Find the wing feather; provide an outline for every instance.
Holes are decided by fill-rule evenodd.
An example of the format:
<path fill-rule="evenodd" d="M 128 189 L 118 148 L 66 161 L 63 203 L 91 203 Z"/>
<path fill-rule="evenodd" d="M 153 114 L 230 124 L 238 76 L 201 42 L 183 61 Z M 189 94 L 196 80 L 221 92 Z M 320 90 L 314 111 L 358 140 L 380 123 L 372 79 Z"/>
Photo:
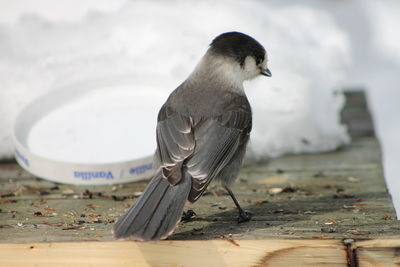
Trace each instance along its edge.
<path fill-rule="evenodd" d="M 171 184 L 175 185 L 181 180 L 182 174 L 181 170 L 183 161 L 193 153 L 195 145 L 195 142 L 190 119 L 175 113 L 174 115 L 167 117 L 165 120 L 158 122 L 157 127 L 157 160 L 161 166 L 163 177 L 167 179 Z"/>
<path fill-rule="evenodd" d="M 220 116 L 211 118 L 202 118 L 185 116 L 173 111 L 172 107 L 164 108 L 159 112 L 165 112 L 158 117 L 163 119 L 158 122 L 157 129 L 157 140 L 158 146 L 156 154 L 162 170 L 163 177 L 167 179 L 173 185 L 177 184 L 181 179 L 183 170 L 187 171 L 192 177 L 192 188 L 188 198 L 189 201 L 194 202 L 200 197 L 208 185 L 229 162 L 238 150 L 239 146 L 248 140 L 248 135 L 251 129 L 251 110 L 246 99 L 238 104 L 234 103 L 227 107 L 226 111 Z"/>
<path fill-rule="evenodd" d="M 201 126 L 206 128 L 201 130 L 199 135 L 195 133 L 196 139 L 196 148 L 193 154 L 187 162 L 188 172 L 193 176 L 192 189 L 189 195 L 189 201 L 193 202 L 198 199 L 211 181 L 225 167 L 237 150 L 241 140 L 242 131 L 238 130 L 239 129 L 228 128 L 221 124 L 216 120 L 210 120 L 210 123 L 204 124 Z"/>

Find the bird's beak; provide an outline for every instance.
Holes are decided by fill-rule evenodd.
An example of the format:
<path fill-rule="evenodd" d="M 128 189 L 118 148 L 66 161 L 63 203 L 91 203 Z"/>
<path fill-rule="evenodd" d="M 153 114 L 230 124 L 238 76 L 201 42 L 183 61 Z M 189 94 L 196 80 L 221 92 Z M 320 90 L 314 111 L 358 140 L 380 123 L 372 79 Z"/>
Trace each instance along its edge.
<path fill-rule="evenodd" d="M 263 70 L 261 70 L 260 74 L 268 77 L 271 77 L 272 75 L 271 71 L 267 68 Z"/>

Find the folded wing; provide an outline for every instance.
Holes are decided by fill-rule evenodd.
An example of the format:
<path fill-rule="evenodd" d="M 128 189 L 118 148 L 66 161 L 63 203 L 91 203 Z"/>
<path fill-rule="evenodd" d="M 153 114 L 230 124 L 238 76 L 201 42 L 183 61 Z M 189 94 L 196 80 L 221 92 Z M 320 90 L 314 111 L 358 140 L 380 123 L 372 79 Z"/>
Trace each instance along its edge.
<path fill-rule="evenodd" d="M 157 157 L 162 170 L 163 177 L 167 179 L 171 185 L 177 184 L 181 180 L 183 171 L 190 173 L 192 179 L 192 187 L 189 195 L 188 200 L 192 202 L 196 201 L 206 189 L 208 185 L 229 162 L 237 151 L 240 145 L 247 140 L 251 129 L 251 111 L 249 107 L 244 109 L 242 104 L 236 108 L 231 106 L 220 116 L 212 118 L 197 118 L 187 117 L 174 112 L 163 115 L 157 126 L 157 140 L 158 144 L 157 153 Z"/>

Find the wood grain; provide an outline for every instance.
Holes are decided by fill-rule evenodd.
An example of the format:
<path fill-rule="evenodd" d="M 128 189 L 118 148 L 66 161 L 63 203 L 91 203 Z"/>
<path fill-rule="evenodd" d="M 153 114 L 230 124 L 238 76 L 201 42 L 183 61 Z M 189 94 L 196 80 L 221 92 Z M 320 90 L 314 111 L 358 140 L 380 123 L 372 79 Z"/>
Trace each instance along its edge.
<path fill-rule="evenodd" d="M 238 240 L 239 247 L 225 240 L 213 240 L 209 241 L 166 241 L 142 243 L 138 242 L 96 242 L 44 243 L 0 244 L 0 266 L 55 266 L 59 267 L 66 266 L 153 266 L 185 266 L 198 267 L 203 266 L 214 267 L 278 266 L 346 266 L 346 255 L 340 242 L 331 240 Z"/>

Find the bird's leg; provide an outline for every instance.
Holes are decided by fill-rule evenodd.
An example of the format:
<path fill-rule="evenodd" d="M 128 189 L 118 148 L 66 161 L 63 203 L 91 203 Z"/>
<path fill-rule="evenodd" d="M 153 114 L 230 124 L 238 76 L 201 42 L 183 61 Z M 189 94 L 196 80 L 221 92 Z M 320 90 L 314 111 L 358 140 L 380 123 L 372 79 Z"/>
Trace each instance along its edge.
<path fill-rule="evenodd" d="M 229 188 L 225 186 L 224 188 L 225 188 L 231 197 L 237 208 L 238 208 L 239 214 L 238 222 L 240 223 L 248 221 L 252 218 L 251 217 L 252 214 L 243 210 L 240 205 L 230 188 Z"/>
<path fill-rule="evenodd" d="M 181 218 L 181 221 L 186 222 L 190 221 L 192 218 L 196 217 L 196 213 L 192 210 L 187 210 L 186 212 L 184 211 Z"/>

